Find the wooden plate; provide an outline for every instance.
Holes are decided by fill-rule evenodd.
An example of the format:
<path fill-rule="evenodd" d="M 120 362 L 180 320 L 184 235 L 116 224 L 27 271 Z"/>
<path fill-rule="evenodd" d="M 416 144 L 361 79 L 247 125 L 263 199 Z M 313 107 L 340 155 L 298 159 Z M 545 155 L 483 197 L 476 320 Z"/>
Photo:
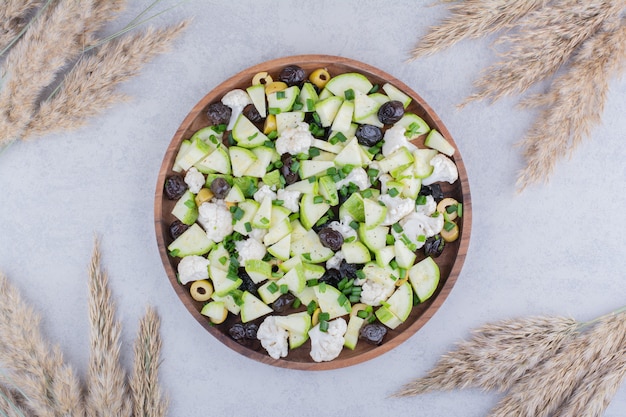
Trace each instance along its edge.
<path fill-rule="evenodd" d="M 463 203 L 463 217 L 459 220 L 460 237 L 457 241 L 447 244 L 441 256 L 436 259 L 441 271 L 440 283 L 435 293 L 429 300 L 414 307 L 405 323 L 393 330 L 389 330 L 382 344 L 378 347 L 361 341 L 354 350 L 344 349 L 338 358 L 329 362 L 315 363 L 309 355 L 310 342 L 297 349 L 290 351 L 287 357 L 277 360 L 272 359 L 257 340 L 243 346 L 228 335 L 228 329 L 236 319 L 232 314 L 222 326 L 211 325 L 208 319 L 200 314 L 202 304 L 193 300 L 189 293 L 189 288 L 178 283 L 176 275 L 177 259 L 168 256 L 167 247 L 172 241 L 169 232 L 169 227 L 174 218 L 171 213 L 174 203 L 163 196 L 164 180 L 174 173 L 171 168 L 181 142 L 189 137 L 199 129 L 209 124 L 205 112 L 208 105 L 221 99 L 224 94 L 235 88 L 244 88 L 250 85 L 253 76 L 258 72 L 267 71 L 276 79 L 281 69 L 290 64 L 298 64 L 308 73 L 318 68 L 326 68 L 332 76 L 347 72 L 358 72 L 368 77 L 373 84 L 391 83 L 414 99 L 407 110 L 415 113 L 440 132 L 456 147 L 453 139 L 441 120 L 424 100 L 401 81 L 382 71 L 364 63 L 342 57 L 321 55 L 303 55 L 276 59 L 253 66 L 223 82 L 205 96 L 193 107 L 176 132 L 165 154 L 158 177 L 155 196 L 155 224 L 158 247 L 168 278 L 176 293 L 187 309 L 203 327 L 224 344 L 243 355 L 266 364 L 288 368 L 306 370 L 328 370 L 354 365 L 378 356 L 401 344 L 414 334 L 431 318 L 447 297 L 459 276 L 469 246 L 471 223 L 471 205 L 469 185 L 466 171 L 458 147 L 453 158 L 459 172 L 459 179 L 453 184 L 443 183 L 442 188 L 446 196 L 452 197 Z M 415 143 L 423 148 L 423 138 L 418 138 Z M 425 256 L 418 251 L 418 260 Z"/>

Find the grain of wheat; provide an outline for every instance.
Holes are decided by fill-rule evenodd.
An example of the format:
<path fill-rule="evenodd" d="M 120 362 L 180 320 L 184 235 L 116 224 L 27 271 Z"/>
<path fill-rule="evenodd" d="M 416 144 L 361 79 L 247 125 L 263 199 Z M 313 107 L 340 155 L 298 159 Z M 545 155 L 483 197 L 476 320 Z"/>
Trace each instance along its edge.
<path fill-rule="evenodd" d="M 610 79 L 623 71 L 626 58 L 626 25 L 623 20 L 616 20 L 622 25 L 607 21 L 607 28 L 586 41 L 577 54 L 569 70 L 554 81 L 548 93 L 532 97 L 522 103 L 526 106 L 545 106 L 530 130 L 520 144 L 524 151 L 527 166 L 518 174 L 517 185 L 518 191 L 522 191 L 529 185 L 541 182 L 547 182 L 558 160 L 569 156 L 579 143 L 590 134 L 592 127 L 600 122 L 608 91 Z M 546 126 L 559 127 L 554 129 L 546 129 Z"/>
<path fill-rule="evenodd" d="M 467 0 L 460 2 L 454 3 L 449 6 L 450 16 L 444 19 L 440 25 L 430 28 L 429 32 L 421 38 L 416 46 L 411 52 L 410 61 L 426 55 L 433 54 L 451 46 L 464 39 L 481 37 L 510 27 L 521 18 L 530 12 L 544 6 L 549 0 L 524 0 L 505 2 L 498 0 Z"/>
<path fill-rule="evenodd" d="M 618 17 L 626 4 L 625 0 L 600 0 L 593 2 L 581 2 L 577 0 L 560 0 L 529 14 L 526 18 L 522 19 L 517 26 L 518 30 L 510 35 L 501 37 L 498 42 L 507 45 L 508 49 L 501 54 L 503 61 L 490 66 L 474 84 L 477 92 L 471 95 L 463 104 L 476 100 L 488 99 L 495 101 L 507 95 L 522 93 L 537 82 L 554 74 L 572 55 L 579 45 L 598 31 L 604 21 Z"/>
<path fill-rule="evenodd" d="M 5 275 L 0 273 L 0 366 L 9 372 L 10 378 L 23 394 L 27 406 L 37 417 L 80 416 L 83 412 L 80 395 L 80 382 L 70 366 L 64 364 L 63 356 L 58 348 L 50 345 L 44 338 L 39 329 L 40 316 L 33 311 L 21 297 L 16 288 L 11 285 Z"/>
<path fill-rule="evenodd" d="M 114 103 L 126 98 L 114 90 L 119 84 L 138 74 L 142 66 L 157 55 L 168 50 L 172 42 L 187 26 L 189 22 L 185 22 L 162 29 L 152 29 L 113 40 L 101 46 L 95 55 L 85 57 L 67 74 L 59 91 L 50 99 L 42 103 L 39 110 L 22 134 L 24 138 L 39 136 L 54 131 L 77 128 L 85 124 L 88 118 L 100 113 Z"/>
<path fill-rule="evenodd" d="M 167 409 L 167 401 L 163 396 L 160 390 L 158 374 L 161 346 L 161 340 L 159 331 L 160 320 L 155 310 L 149 307 L 141 321 L 137 337 L 134 346 L 135 357 L 133 371 L 130 382 L 133 404 L 133 417 L 165 417 Z"/>
<path fill-rule="evenodd" d="M 417 379 L 407 384 L 394 396 L 398 397 L 415 395 L 436 390 L 446 390 L 478 387 L 488 390 L 506 391 L 514 382 L 539 363 L 554 355 L 562 345 L 569 342 L 576 334 L 577 322 L 571 318 L 547 316 L 538 316 L 490 323 L 473 330 L 471 338 L 458 344 L 455 350 L 441 357 L 433 369 L 425 377 Z"/>
<path fill-rule="evenodd" d="M 604 317 L 590 329 L 562 347 L 560 351 L 537 366 L 531 369 L 514 384 L 503 399 L 490 412 L 490 417 L 544 417 L 551 416 L 573 392 L 575 388 L 583 379 L 587 370 L 592 368 L 594 363 L 603 357 L 611 355 L 620 350 L 626 341 L 626 313 L 608 315 Z"/>
<path fill-rule="evenodd" d="M 121 417 L 131 415 L 131 407 L 127 397 L 126 375 L 120 364 L 120 340 L 121 326 L 115 317 L 115 308 L 108 282 L 108 275 L 101 269 L 99 244 L 96 239 L 89 269 L 89 315 L 91 335 L 90 360 L 87 381 L 89 389 L 85 398 L 87 417 L 102 417 L 115 415 Z"/>
<path fill-rule="evenodd" d="M 84 30 L 84 22 L 90 17 L 92 0 L 61 0 L 48 8 L 29 28 L 20 40 L 8 53 L 3 70 L 5 78 L 0 93 L 0 147 L 20 137 L 22 132 L 32 117 L 43 89 L 52 83 L 60 70 L 80 53 L 81 47 L 78 43 L 78 34 Z"/>

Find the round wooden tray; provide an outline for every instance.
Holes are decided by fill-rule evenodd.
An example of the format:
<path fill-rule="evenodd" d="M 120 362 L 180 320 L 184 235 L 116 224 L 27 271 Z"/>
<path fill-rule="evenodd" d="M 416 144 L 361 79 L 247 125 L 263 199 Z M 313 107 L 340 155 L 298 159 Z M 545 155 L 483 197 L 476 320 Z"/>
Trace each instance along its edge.
<path fill-rule="evenodd" d="M 373 84 L 391 83 L 413 98 L 407 111 L 413 112 L 423 118 L 431 128 L 435 128 L 456 147 L 453 139 L 441 120 L 424 100 L 401 81 L 382 71 L 369 65 L 343 57 L 322 55 L 302 55 L 281 58 L 262 63 L 244 70 L 220 84 L 200 100 L 189 113 L 176 132 L 167 149 L 157 180 L 155 198 L 155 228 L 160 255 L 169 280 L 177 295 L 196 320 L 209 332 L 224 344 L 243 355 L 266 364 L 299 370 L 328 370 L 354 365 L 381 355 L 402 343 L 414 334 L 431 318 L 447 297 L 459 276 L 469 245 L 472 213 L 470 193 L 466 170 L 458 148 L 453 157 L 459 172 L 459 179 L 454 184 L 442 183 L 442 189 L 446 196 L 454 197 L 463 204 L 463 217 L 459 220 L 460 237 L 457 241 L 447 244 L 442 255 L 435 259 L 441 270 L 440 283 L 435 293 L 429 300 L 414 307 L 405 323 L 393 330 L 389 330 L 381 346 L 375 346 L 362 341 L 354 350 L 344 349 L 338 358 L 329 362 L 315 363 L 309 355 L 310 342 L 297 349 L 290 351 L 287 357 L 275 360 L 268 355 L 258 341 L 243 345 L 233 340 L 228 333 L 228 329 L 236 319 L 231 314 L 224 324 L 218 326 L 212 325 L 206 317 L 200 314 L 202 304 L 193 300 L 189 293 L 189 285 L 183 286 L 177 281 L 176 270 L 178 260 L 167 255 L 167 247 L 172 241 L 169 232 L 169 226 L 174 219 L 171 213 L 174 203 L 163 196 L 164 179 L 174 173 L 171 169 L 180 144 L 199 129 L 209 124 L 205 112 L 208 105 L 219 100 L 228 91 L 249 86 L 254 75 L 261 71 L 268 71 L 275 79 L 282 68 L 291 64 L 298 64 L 308 73 L 318 68 L 326 68 L 332 76 L 347 72 L 358 72 L 368 77 Z M 423 138 L 418 138 L 414 143 L 423 148 Z M 424 257 L 418 250 L 418 260 Z"/>

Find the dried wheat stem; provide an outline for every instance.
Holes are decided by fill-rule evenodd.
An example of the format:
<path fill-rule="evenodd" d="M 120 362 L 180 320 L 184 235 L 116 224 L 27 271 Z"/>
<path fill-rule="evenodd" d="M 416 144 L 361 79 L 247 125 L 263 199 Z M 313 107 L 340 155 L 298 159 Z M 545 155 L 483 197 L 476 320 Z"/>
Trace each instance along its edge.
<path fill-rule="evenodd" d="M 450 16 L 439 25 L 431 28 L 427 34 L 421 38 L 417 45 L 411 52 L 411 60 L 440 51 L 455 44 L 461 40 L 468 38 L 477 38 L 510 27 L 517 21 L 528 13 L 541 7 L 549 0 L 524 0 L 505 2 L 498 0 L 467 0 L 449 5 Z"/>
<path fill-rule="evenodd" d="M 19 42 L 11 49 L 5 61 L 3 86 L 0 92 L 0 146 L 19 138 L 32 116 L 43 89 L 52 83 L 60 70 L 80 53 L 82 47 L 77 43 L 78 36 L 84 29 L 84 23 L 89 17 L 92 9 L 91 4 L 92 0 L 59 0 L 54 7 L 50 6 L 30 27 Z"/>
<path fill-rule="evenodd" d="M 517 187 L 519 192 L 531 184 L 547 181 L 558 160 L 569 155 L 582 140 L 589 135 L 592 127 L 600 122 L 611 78 L 623 71 L 626 58 L 626 25 L 623 20 L 621 26 L 600 32 L 583 44 L 568 71 L 554 81 L 547 94 L 533 97 L 523 103 L 527 105 L 547 105 L 520 144 L 523 147 L 527 165 L 517 178 Z M 559 127 L 554 130 L 548 127 Z"/>
<path fill-rule="evenodd" d="M 490 414 L 491 417 L 515 416 L 520 417 L 540 417 L 551 416 L 573 392 L 575 388 L 583 379 L 588 369 L 593 368 L 595 362 L 618 351 L 623 350 L 623 346 L 626 341 L 626 313 L 607 315 L 589 330 L 562 347 L 560 351 L 537 366 L 531 369 L 513 385 L 504 399 L 497 404 Z"/>
<path fill-rule="evenodd" d="M 484 71 L 484 75 L 475 82 L 476 92 L 469 97 L 464 104 L 474 100 L 490 99 L 494 101 L 504 96 L 523 92 L 536 82 L 554 74 L 570 57 L 579 45 L 598 31 L 604 21 L 618 17 L 626 5 L 626 0 L 597 0 L 593 2 L 582 2 L 578 0 L 559 0 L 531 13 L 519 22 L 516 33 L 500 38 L 500 42 L 508 45 L 509 49 L 502 54 L 503 61 L 491 66 Z"/>
<path fill-rule="evenodd" d="M 130 383 L 133 402 L 133 417 L 165 417 L 167 409 L 167 400 L 163 398 L 159 386 L 158 371 L 161 347 L 161 340 L 159 332 L 160 320 L 154 308 L 148 308 L 140 323 L 140 327 L 134 348 L 135 356 L 133 372 Z"/>
<path fill-rule="evenodd" d="M 0 416 L 5 417 L 29 417 L 30 413 L 23 408 L 20 404 L 21 401 L 17 394 L 6 386 L 0 383 Z"/>
<path fill-rule="evenodd" d="M 85 401 L 86 405 L 86 413 L 88 417 L 107 416 L 131 416 L 130 404 L 127 397 L 127 387 L 125 383 L 125 373 L 120 364 L 120 341 L 121 325 L 115 318 L 115 309 L 108 283 L 107 274 L 101 269 L 99 245 L 96 240 L 89 270 L 89 315 L 91 331 L 91 354 L 87 382 L 88 390 Z"/>
<path fill-rule="evenodd" d="M 38 417 L 83 416 L 80 394 L 80 383 L 70 367 L 64 364 L 62 355 L 58 348 L 51 347 L 46 341 L 39 330 L 40 318 L 22 299 L 17 289 L 12 286 L 4 275 L 0 273 L 0 364 L 10 375 L 11 380 L 23 394 L 26 406 Z"/>
<path fill-rule="evenodd" d="M 416 379 L 404 386 L 402 390 L 395 394 L 396 397 L 410 396 L 436 390 L 447 390 L 471 387 L 478 387 L 488 390 L 506 391 L 512 384 L 539 363 L 554 355 L 561 346 L 571 340 L 575 334 L 578 324 L 574 319 L 561 317 L 543 316 L 508 320 L 487 324 L 473 331 L 471 338 L 458 344 L 455 350 L 441 357 L 437 364 L 425 377 Z"/>
<path fill-rule="evenodd" d="M 0 51 L 7 47 L 20 33 L 28 23 L 28 15 L 42 4 L 44 0 L 7 0 L 2 2 L 0 9 Z"/>
<path fill-rule="evenodd" d="M 112 40 L 99 48 L 96 54 L 84 57 L 66 76 L 60 89 L 52 98 L 42 103 L 38 112 L 23 133 L 24 138 L 42 135 L 55 130 L 71 129 L 83 126 L 87 119 L 101 112 L 116 102 L 125 99 L 123 95 L 115 92 L 115 87 L 138 73 L 143 65 L 155 56 L 168 50 L 172 42 L 188 24 L 186 21 L 176 25 L 162 29 L 149 29 L 142 33 L 137 33 Z"/>

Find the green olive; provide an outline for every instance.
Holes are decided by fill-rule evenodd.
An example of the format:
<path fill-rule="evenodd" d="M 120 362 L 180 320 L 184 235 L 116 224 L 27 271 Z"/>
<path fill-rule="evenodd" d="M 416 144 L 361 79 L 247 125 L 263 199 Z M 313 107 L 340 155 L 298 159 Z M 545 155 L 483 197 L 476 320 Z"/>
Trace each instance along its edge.
<path fill-rule="evenodd" d="M 309 79 L 315 86 L 319 88 L 323 88 L 330 79 L 330 75 L 326 68 L 319 68 L 314 71 L 310 74 Z"/>
<path fill-rule="evenodd" d="M 269 72 L 260 72 L 256 74 L 255 74 L 252 80 L 252 85 L 256 85 L 263 84 L 267 85 L 273 82 L 273 78 L 267 73 Z"/>
<path fill-rule="evenodd" d="M 288 88 L 287 84 L 281 81 L 274 81 L 266 85 L 265 89 L 266 95 L 268 95 L 275 92 L 282 91 Z"/>
<path fill-rule="evenodd" d="M 190 288 L 190 294 L 194 300 L 201 302 L 208 301 L 211 297 L 213 293 L 213 287 L 211 283 L 207 280 L 199 280 L 193 282 Z"/>

